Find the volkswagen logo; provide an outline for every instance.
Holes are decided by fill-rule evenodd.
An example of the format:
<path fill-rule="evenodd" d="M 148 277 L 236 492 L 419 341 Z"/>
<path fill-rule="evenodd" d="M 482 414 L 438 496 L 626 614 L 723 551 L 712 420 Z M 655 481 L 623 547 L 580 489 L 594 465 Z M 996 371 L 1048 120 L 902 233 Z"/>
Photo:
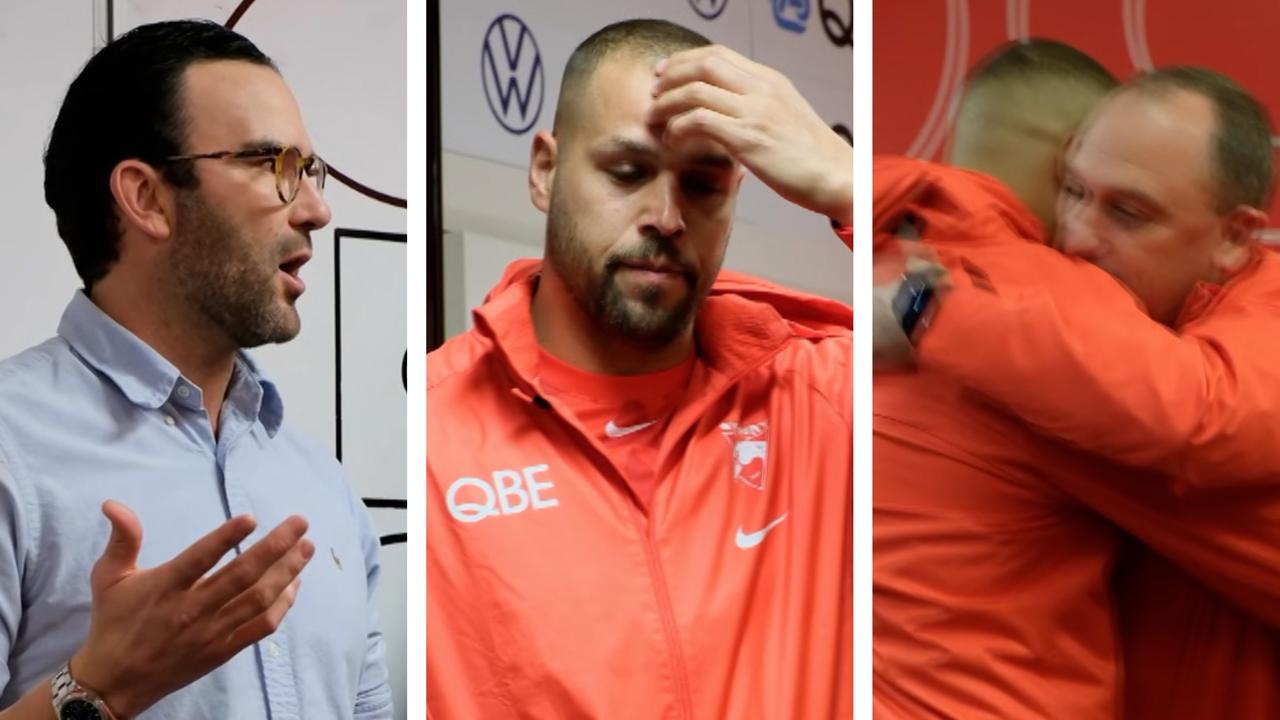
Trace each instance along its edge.
<path fill-rule="evenodd" d="M 481 73 L 486 99 L 495 118 L 507 131 L 517 135 L 526 132 L 536 123 L 543 105 L 545 86 L 545 73 L 540 53 L 532 33 L 524 22 L 512 14 L 502 14 L 493 20 L 486 31 L 481 57 Z"/>
<path fill-rule="evenodd" d="M 689 4 L 696 13 L 705 19 L 711 20 L 717 18 L 724 10 L 728 3 L 728 0 L 689 0 Z"/>

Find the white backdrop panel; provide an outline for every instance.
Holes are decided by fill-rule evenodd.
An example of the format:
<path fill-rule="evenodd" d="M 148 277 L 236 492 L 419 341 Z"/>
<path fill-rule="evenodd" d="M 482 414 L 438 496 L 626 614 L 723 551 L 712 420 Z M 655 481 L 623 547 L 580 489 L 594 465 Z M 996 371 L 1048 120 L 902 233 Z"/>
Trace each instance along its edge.
<path fill-rule="evenodd" d="M 0 134 L 0 204 L 5 224 L 0 236 L 0 308 L 4 308 L 0 329 L 0 357 L 10 356 L 53 335 L 60 314 L 78 284 L 69 255 L 56 232 L 54 215 L 44 202 L 42 153 L 68 84 L 94 48 L 94 5 L 80 0 L 38 1 L 0 3 L 0 106 L 4 106 L 4 132 Z"/>
<path fill-rule="evenodd" d="M 489 245 L 492 240 L 529 245 L 529 256 L 541 254 L 542 216 L 530 207 L 524 176 L 534 131 L 551 127 L 564 64 L 575 46 L 600 27 L 630 17 L 657 17 L 683 24 L 786 73 L 825 120 L 852 127 L 852 47 L 842 41 L 852 13 L 847 0 L 670 0 L 647 3 L 631 0 L 577 0 L 555 3 L 508 0 L 443 0 L 441 5 L 443 190 L 446 229 L 466 235 L 467 273 L 446 277 L 447 284 L 465 283 L 465 290 L 446 292 L 446 298 L 482 296 L 498 277 L 473 273 L 480 245 L 490 247 L 497 256 L 506 256 L 502 245 Z M 746 179 L 739 199 L 736 225 L 725 266 L 761 275 L 792 286 L 849 301 L 852 294 L 851 253 L 833 237 L 827 221 L 782 200 L 752 177 Z M 446 308 L 454 324 L 469 308 Z M 823 24 L 823 9 L 832 17 Z M 460 250 L 453 244 L 446 253 Z"/>
<path fill-rule="evenodd" d="M 340 242 L 340 274 L 342 458 L 348 474 L 361 478 L 363 492 L 368 497 L 404 499 L 405 495 L 405 413 L 393 416 L 385 409 L 405 406 L 406 395 L 401 366 L 406 352 L 404 329 L 406 325 L 405 243 L 345 233 Z"/>

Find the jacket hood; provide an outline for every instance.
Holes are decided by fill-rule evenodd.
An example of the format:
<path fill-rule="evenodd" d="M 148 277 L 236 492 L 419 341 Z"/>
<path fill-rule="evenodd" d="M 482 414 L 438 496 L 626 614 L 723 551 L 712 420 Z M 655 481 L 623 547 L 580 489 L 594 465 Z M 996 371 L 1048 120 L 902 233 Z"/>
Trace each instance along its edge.
<path fill-rule="evenodd" d="M 716 279 L 695 320 L 700 358 L 725 376 L 734 376 L 760 364 L 776 353 L 789 338 L 800 337 L 816 340 L 851 333 L 853 313 L 851 308 L 837 301 L 789 289 L 765 280 L 724 269 Z M 530 258 L 517 260 L 510 264 L 499 281 L 488 294 L 483 305 L 473 311 L 476 331 L 494 343 L 517 374 L 527 380 L 534 377 L 537 359 L 537 345 L 532 326 L 531 304 L 542 261 Z"/>
<path fill-rule="evenodd" d="M 782 319 L 820 333 L 848 332 L 852 326 L 853 312 L 851 307 L 836 300 L 791 289 L 761 278 L 730 270 L 721 270 L 711 288 L 707 298 L 735 296 L 772 307 Z M 485 306 L 513 286 L 532 281 L 541 272 L 542 260 L 534 258 L 524 258 L 512 262 L 505 270 L 500 280 L 487 294 L 484 301 Z"/>

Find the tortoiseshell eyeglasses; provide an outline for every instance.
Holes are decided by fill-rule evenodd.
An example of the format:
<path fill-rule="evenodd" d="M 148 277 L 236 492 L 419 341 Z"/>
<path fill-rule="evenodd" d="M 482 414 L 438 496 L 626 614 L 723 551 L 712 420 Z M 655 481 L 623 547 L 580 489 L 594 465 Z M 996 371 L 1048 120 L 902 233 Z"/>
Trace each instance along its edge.
<path fill-rule="evenodd" d="M 170 162 L 206 159 L 246 159 L 273 158 L 276 187 L 279 197 L 284 204 L 288 205 L 296 198 L 301 186 L 301 179 L 304 174 L 313 179 L 318 193 L 322 193 L 327 175 L 327 164 L 317 155 L 303 156 L 298 148 L 291 146 L 282 146 L 175 156 L 164 158 Z"/>

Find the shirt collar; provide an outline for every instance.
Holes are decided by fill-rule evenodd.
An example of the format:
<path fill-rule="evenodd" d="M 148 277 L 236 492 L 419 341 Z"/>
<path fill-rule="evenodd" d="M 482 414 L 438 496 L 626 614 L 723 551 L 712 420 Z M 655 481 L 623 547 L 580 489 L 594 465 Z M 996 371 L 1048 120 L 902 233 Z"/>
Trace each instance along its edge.
<path fill-rule="evenodd" d="M 86 363 L 111 380 L 128 400 L 141 407 L 156 409 L 173 399 L 183 406 L 200 406 L 199 388 L 182 376 L 176 367 L 148 345 L 97 307 L 82 290 L 77 290 L 62 315 L 57 332 Z M 263 376 L 255 362 L 242 351 L 237 356 L 235 370 L 228 388 L 228 402 L 234 402 L 237 394 L 247 391 L 259 397 L 246 398 L 270 436 L 274 436 L 283 422 L 283 403 L 275 384 Z"/>
<path fill-rule="evenodd" d="M 229 393 L 235 389 L 239 380 L 243 379 L 246 388 L 256 393 L 257 397 L 256 417 L 262 424 L 270 437 L 274 437 L 283 423 L 283 401 L 276 385 L 263 374 L 254 360 L 247 353 L 241 352 L 237 354 L 236 371 Z"/>

